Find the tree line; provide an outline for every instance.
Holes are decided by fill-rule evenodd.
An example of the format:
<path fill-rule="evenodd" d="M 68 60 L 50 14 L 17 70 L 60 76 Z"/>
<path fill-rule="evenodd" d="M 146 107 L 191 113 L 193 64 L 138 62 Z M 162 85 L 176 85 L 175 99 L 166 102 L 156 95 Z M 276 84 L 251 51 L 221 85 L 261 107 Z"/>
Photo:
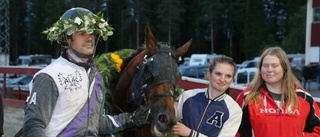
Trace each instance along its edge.
<path fill-rule="evenodd" d="M 10 60 L 14 63 L 19 55 L 34 54 L 49 54 L 56 58 L 61 54 L 60 49 L 56 43 L 46 40 L 46 36 L 41 33 L 45 29 L 50 27 L 64 12 L 72 7 L 83 7 L 88 9 L 95 13 L 102 11 L 108 21 L 114 27 L 114 35 L 108 38 L 107 42 L 100 41 L 97 50 L 96 54 L 113 51 L 125 48 L 135 49 L 144 43 L 144 28 L 148 22 L 156 38 L 160 41 L 169 42 L 173 47 L 178 47 L 190 39 L 194 40 L 186 56 L 189 56 L 194 53 L 223 54 L 234 58 L 237 63 L 247 59 L 251 59 L 259 55 L 264 48 L 272 46 L 279 46 L 289 53 L 304 53 L 305 39 L 306 1 L 294 0 L 227 0 L 162 0 L 158 1 L 142 0 L 44 0 L 10 0 L 9 4 L 10 18 Z"/>

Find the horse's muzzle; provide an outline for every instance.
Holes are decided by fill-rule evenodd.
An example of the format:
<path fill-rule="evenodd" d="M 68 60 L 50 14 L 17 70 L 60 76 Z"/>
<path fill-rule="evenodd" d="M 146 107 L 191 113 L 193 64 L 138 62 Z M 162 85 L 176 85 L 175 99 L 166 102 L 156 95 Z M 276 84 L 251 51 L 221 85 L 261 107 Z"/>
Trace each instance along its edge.
<path fill-rule="evenodd" d="M 164 137 L 168 134 L 167 133 L 171 131 L 171 129 L 176 122 L 177 122 L 176 117 L 171 115 L 168 113 L 159 113 L 158 115 L 154 116 L 153 123 L 152 121 L 151 128 L 151 132 L 153 136 L 158 137 Z"/>

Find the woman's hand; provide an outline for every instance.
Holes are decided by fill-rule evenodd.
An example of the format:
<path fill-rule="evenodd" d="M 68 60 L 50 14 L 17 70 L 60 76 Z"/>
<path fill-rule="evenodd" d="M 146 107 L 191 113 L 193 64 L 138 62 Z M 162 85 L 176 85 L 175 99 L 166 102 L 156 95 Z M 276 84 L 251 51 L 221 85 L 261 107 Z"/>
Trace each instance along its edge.
<path fill-rule="evenodd" d="M 179 122 L 177 122 L 172 128 L 171 133 L 174 134 L 181 136 L 185 136 L 185 137 L 189 136 L 189 135 L 191 131 L 191 129 L 187 127 L 183 124 Z"/>

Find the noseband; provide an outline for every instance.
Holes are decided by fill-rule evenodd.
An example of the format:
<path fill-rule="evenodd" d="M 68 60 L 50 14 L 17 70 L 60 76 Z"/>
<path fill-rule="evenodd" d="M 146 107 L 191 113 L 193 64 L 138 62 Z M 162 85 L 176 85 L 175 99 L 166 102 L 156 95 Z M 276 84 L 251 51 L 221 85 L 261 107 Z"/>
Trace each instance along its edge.
<path fill-rule="evenodd" d="M 157 52 L 151 55 L 145 55 L 144 60 L 138 67 L 133 79 L 130 90 L 131 92 L 131 101 L 134 102 L 136 108 L 137 107 L 141 105 L 146 105 L 150 107 L 147 103 L 146 95 L 149 90 L 155 86 L 162 83 L 166 82 L 171 83 L 170 86 L 170 90 L 163 94 L 156 94 L 152 96 L 155 97 L 159 97 L 160 99 L 168 96 L 173 98 L 174 94 L 175 93 L 171 90 L 176 88 L 176 86 L 178 81 L 178 65 L 177 58 L 174 51 L 167 44 L 163 43 L 161 43 Z"/>

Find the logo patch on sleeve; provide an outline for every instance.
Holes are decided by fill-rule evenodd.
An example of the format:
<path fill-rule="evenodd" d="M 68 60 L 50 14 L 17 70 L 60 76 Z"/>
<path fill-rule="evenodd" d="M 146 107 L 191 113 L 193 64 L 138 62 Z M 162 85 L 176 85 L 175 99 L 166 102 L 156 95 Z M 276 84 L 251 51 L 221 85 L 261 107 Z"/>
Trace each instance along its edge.
<path fill-rule="evenodd" d="M 29 104 L 33 104 L 36 105 L 36 94 L 38 93 L 34 92 L 31 97 L 29 103 Z"/>

